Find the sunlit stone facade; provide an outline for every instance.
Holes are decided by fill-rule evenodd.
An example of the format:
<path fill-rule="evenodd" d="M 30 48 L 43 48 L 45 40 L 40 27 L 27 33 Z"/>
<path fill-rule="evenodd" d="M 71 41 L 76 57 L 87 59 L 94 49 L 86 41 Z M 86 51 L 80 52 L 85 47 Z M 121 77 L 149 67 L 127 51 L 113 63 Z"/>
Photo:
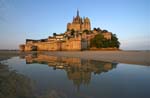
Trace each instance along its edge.
<path fill-rule="evenodd" d="M 67 30 L 62 34 L 53 34 L 53 36 L 50 36 L 46 39 L 35 40 L 31 39 L 26 39 L 26 43 L 19 46 L 20 51 L 62 51 L 79 50 L 77 51 L 85 50 L 89 49 L 90 45 L 90 40 L 96 36 L 94 35 L 96 35 L 102 32 L 100 32 L 95 30 L 91 30 L 91 26 L 90 19 L 88 17 L 84 18 L 82 18 L 79 16 L 79 12 L 77 9 L 77 13 L 76 17 L 74 17 L 72 22 L 67 24 Z M 106 33 L 102 33 L 105 39 L 111 39 L 111 33 L 109 32 L 104 32 Z"/>
<path fill-rule="evenodd" d="M 91 30 L 91 28 L 90 19 L 87 17 L 82 19 L 79 15 L 79 11 L 77 11 L 77 16 L 75 17 L 73 17 L 73 19 L 72 23 L 68 23 L 67 26 L 67 31 L 72 30 L 78 31 Z"/>

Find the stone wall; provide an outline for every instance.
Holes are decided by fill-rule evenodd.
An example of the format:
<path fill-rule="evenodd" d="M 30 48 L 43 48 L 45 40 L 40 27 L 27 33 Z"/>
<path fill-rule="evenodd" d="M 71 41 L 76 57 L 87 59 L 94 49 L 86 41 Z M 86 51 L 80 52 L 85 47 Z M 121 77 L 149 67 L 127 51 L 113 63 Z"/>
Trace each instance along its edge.
<path fill-rule="evenodd" d="M 21 46 L 20 45 L 20 50 L 31 51 L 35 50 L 40 51 L 65 51 L 78 50 L 82 50 L 82 48 L 85 48 L 84 49 L 86 48 L 86 44 L 84 44 L 85 43 L 80 41 L 82 40 L 79 38 L 71 38 L 71 39 L 64 41 L 57 41 L 43 42 L 29 43 L 25 44 L 27 45 Z M 83 46 L 84 47 L 81 47 L 81 46 L 83 43 Z"/>
<path fill-rule="evenodd" d="M 23 44 L 19 46 L 19 50 L 22 51 L 26 50 L 25 49 L 25 45 Z"/>
<path fill-rule="evenodd" d="M 69 50 L 81 50 L 81 40 L 77 40 L 79 39 L 75 40 L 68 40 L 65 42 L 64 42 L 61 44 L 62 50 L 66 51 Z"/>
<path fill-rule="evenodd" d="M 36 43 L 36 45 L 38 49 L 36 50 L 41 51 L 55 51 L 59 50 L 59 43 L 55 42 L 57 41 L 54 41 L 50 42 L 42 42 Z"/>
<path fill-rule="evenodd" d="M 26 44 L 25 47 L 25 51 L 32 51 L 32 45 L 30 44 Z"/>

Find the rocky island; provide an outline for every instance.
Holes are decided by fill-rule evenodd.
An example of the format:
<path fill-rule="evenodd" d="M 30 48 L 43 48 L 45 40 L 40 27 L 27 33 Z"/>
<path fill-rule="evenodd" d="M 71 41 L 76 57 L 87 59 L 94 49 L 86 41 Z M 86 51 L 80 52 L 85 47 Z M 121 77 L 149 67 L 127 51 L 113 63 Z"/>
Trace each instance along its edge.
<path fill-rule="evenodd" d="M 76 17 L 73 17 L 73 21 L 72 22 L 67 24 L 67 28 L 65 32 L 60 34 L 54 33 L 53 32 L 53 36 L 50 36 L 46 39 L 35 40 L 31 39 L 26 39 L 26 43 L 19 46 L 20 51 L 62 51 L 79 50 L 77 51 L 85 50 L 102 49 L 113 49 L 118 50 L 120 45 L 120 42 L 119 42 L 117 37 L 115 33 L 114 35 L 113 33 L 106 30 L 102 30 L 99 28 L 93 28 L 93 30 L 91 30 L 91 23 L 89 18 L 87 17 L 80 18 L 79 12 L 77 9 L 77 13 Z"/>

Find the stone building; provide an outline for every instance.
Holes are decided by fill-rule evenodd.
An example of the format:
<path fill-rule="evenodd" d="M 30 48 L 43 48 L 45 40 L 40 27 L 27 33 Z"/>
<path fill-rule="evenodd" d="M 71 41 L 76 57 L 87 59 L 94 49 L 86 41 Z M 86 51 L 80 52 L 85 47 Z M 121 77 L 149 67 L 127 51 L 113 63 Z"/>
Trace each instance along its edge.
<path fill-rule="evenodd" d="M 79 15 L 79 11 L 77 9 L 77 16 L 75 17 L 73 17 L 73 19 L 72 23 L 68 23 L 67 26 L 67 31 L 73 30 L 78 31 L 91 30 L 91 28 L 90 19 L 87 17 L 82 19 Z"/>
<path fill-rule="evenodd" d="M 67 29 L 65 33 L 61 34 L 53 34 L 53 36 L 50 36 L 46 39 L 35 40 L 31 39 L 26 39 L 26 43 L 19 46 L 20 51 L 65 51 L 76 50 L 80 51 L 83 50 L 87 50 L 89 48 L 90 44 L 90 40 L 96 36 L 94 35 L 96 35 L 102 32 L 100 32 L 97 30 L 91 30 L 91 26 L 90 19 L 88 17 L 84 18 L 82 18 L 79 16 L 79 12 L 77 9 L 77 13 L 76 17 L 74 17 L 72 22 L 67 24 Z M 109 32 L 104 32 L 106 33 L 101 33 L 103 34 L 104 38 L 109 39 L 107 40 L 111 39 L 111 33 Z"/>
<path fill-rule="evenodd" d="M 77 38 L 72 38 L 68 40 L 56 40 L 58 39 L 52 40 L 43 41 L 39 40 L 40 41 L 34 40 L 26 40 L 26 44 L 24 45 L 20 45 L 20 50 L 23 51 L 62 51 L 73 50 L 77 50 L 79 51 L 83 49 L 86 49 L 86 43 L 88 42 L 84 41 L 81 41 L 81 38 L 79 37 Z"/>

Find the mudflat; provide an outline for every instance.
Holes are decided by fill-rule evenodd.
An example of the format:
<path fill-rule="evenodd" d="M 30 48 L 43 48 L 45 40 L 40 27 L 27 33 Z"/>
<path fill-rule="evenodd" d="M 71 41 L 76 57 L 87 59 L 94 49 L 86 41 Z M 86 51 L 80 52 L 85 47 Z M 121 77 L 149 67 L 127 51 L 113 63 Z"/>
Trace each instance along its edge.
<path fill-rule="evenodd" d="M 64 51 L 62 52 L 46 52 L 46 54 L 51 55 L 63 56 L 72 57 L 76 57 L 84 59 L 89 59 L 102 61 L 115 62 L 121 63 L 134 64 L 146 65 L 150 66 L 150 51 L 73 51 L 75 52 L 68 51 Z"/>
<path fill-rule="evenodd" d="M 8 59 L 15 56 L 19 56 L 19 53 L 21 52 L 17 51 L 5 50 L 0 50 L 0 61 L 7 59 Z"/>
<path fill-rule="evenodd" d="M 61 56 L 70 57 L 75 57 L 83 59 L 89 59 L 101 61 L 114 62 L 121 63 L 134 64 L 145 65 L 150 66 L 150 51 L 52 51 L 54 52 L 48 51 L 41 51 L 36 53 L 43 53 L 47 55 Z M 11 51 L 0 51 L 0 60 L 8 59 L 15 56 L 24 55 L 29 53 L 33 53 L 31 52 L 27 52 Z"/>

